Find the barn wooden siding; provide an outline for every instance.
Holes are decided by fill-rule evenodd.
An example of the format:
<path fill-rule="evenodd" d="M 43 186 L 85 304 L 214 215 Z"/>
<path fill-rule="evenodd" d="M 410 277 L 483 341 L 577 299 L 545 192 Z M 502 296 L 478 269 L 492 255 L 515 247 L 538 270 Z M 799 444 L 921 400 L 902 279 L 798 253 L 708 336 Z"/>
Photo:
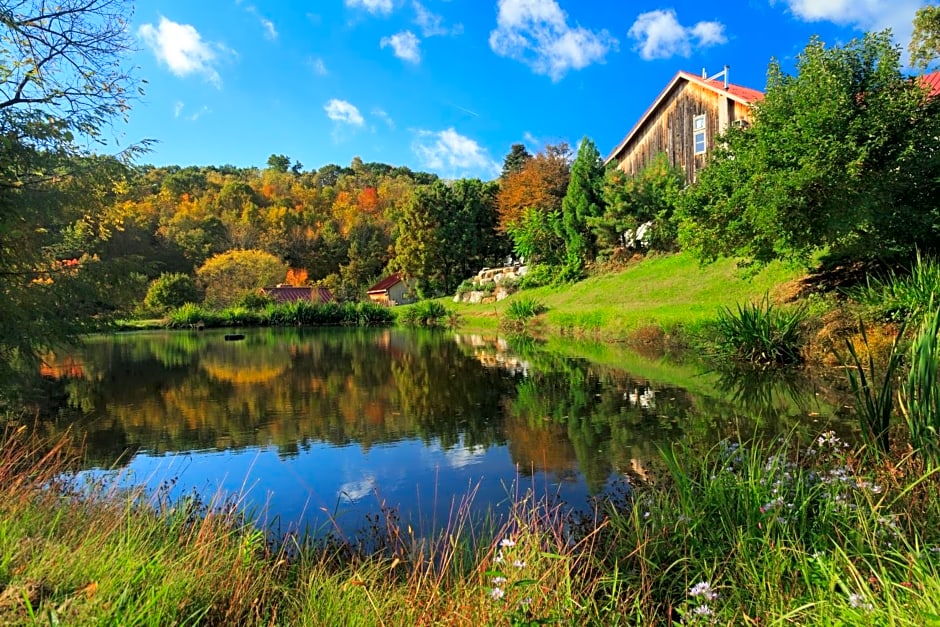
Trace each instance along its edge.
<path fill-rule="evenodd" d="M 715 137 L 730 124 L 737 120 L 750 120 L 749 107 L 704 86 L 688 81 L 681 81 L 679 85 L 667 96 L 626 145 L 615 156 L 619 168 L 628 174 L 635 175 L 652 162 L 659 153 L 665 153 L 671 164 L 682 167 L 688 183 L 694 183 L 697 171 L 704 167 L 708 155 L 715 145 Z M 706 154 L 694 155 L 693 123 L 695 116 L 706 114 Z"/>

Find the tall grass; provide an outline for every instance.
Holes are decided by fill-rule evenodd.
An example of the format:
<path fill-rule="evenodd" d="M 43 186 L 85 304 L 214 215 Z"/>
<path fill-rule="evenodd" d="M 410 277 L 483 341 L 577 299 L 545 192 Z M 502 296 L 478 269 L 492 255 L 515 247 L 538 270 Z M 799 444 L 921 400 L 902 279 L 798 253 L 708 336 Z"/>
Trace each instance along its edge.
<path fill-rule="evenodd" d="M 243 306 L 236 306 L 220 310 L 216 310 L 192 304 L 187 304 L 171 312 L 167 318 L 166 325 L 170 328 L 196 328 L 255 326 L 381 326 L 391 324 L 394 320 L 394 315 L 389 308 L 369 302 L 323 303 L 313 303 L 309 301 L 296 301 L 291 303 L 276 304 L 270 303 L 260 309 Z"/>
<path fill-rule="evenodd" d="M 910 368 L 907 378 L 901 383 L 900 408 L 908 428 L 911 445 L 931 467 L 940 466 L 940 375 L 940 337 L 940 307 L 927 315 L 912 343 L 910 351 Z"/>
<path fill-rule="evenodd" d="M 536 317 L 547 311 L 547 307 L 540 301 L 534 298 L 528 297 L 520 297 L 510 302 L 505 311 L 499 325 L 501 330 L 516 334 L 526 334 L 530 329 Z"/>
<path fill-rule="evenodd" d="M 918 253 L 912 266 L 903 272 L 891 271 L 882 277 L 870 277 L 865 286 L 854 288 L 848 291 L 849 296 L 864 307 L 872 318 L 898 322 L 929 313 L 932 304 L 940 292 L 940 262 L 933 258 L 924 258 Z"/>
<path fill-rule="evenodd" d="M 439 302 L 431 300 L 423 300 L 403 309 L 396 319 L 399 323 L 406 326 L 432 328 L 448 327 L 453 328 L 459 324 L 459 315 Z"/>
<path fill-rule="evenodd" d="M 276 543 L 241 514 L 241 502 L 223 498 L 206 504 L 190 498 L 174 502 L 136 490 L 116 491 L 99 482 L 81 486 L 62 478 L 78 452 L 66 441 L 50 445 L 17 430 L 0 438 L 0 624 L 242 625 L 561 624 L 925 624 L 940 614 L 940 504 L 935 497 L 940 471 L 920 475 L 908 459 L 891 466 L 861 466 L 854 452 L 830 432 L 806 447 L 794 442 L 727 441 L 706 450 L 688 442 L 663 452 L 667 471 L 654 481 L 627 486 L 620 497 L 574 518 L 566 505 L 534 497 L 532 490 L 513 493 L 511 515 L 484 528 L 469 524 L 467 500 L 455 504 L 450 521 L 436 534 L 403 525 L 389 509 L 373 520 L 377 543 L 368 551 L 341 538 L 305 539 L 290 532 Z"/>
<path fill-rule="evenodd" d="M 802 362 L 801 326 L 806 318 L 806 307 L 798 306 L 785 309 L 779 308 L 770 303 L 769 295 L 757 303 L 738 304 L 734 310 L 728 307 L 719 308 L 716 319 L 707 328 L 710 335 L 706 343 L 714 357 L 763 365 L 788 365 Z"/>
<path fill-rule="evenodd" d="M 863 437 L 872 449 L 887 455 L 891 446 L 890 432 L 892 419 L 894 412 L 897 380 L 904 361 L 903 339 L 904 329 L 903 324 L 896 336 L 882 368 L 875 361 L 875 351 L 871 350 L 864 324 L 860 323 L 859 328 L 867 360 L 860 356 L 854 342 L 848 337 L 845 342 L 850 361 L 838 355 L 839 361 L 846 365 L 847 376 L 855 398 L 855 411 Z"/>

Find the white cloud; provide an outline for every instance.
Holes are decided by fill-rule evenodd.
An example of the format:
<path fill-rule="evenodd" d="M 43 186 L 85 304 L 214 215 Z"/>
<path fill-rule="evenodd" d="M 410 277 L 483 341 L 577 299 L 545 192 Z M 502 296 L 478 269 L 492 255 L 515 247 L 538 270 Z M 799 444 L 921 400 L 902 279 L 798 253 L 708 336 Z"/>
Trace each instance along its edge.
<path fill-rule="evenodd" d="M 405 61 L 413 63 L 419 63 L 421 59 L 419 47 L 420 41 L 411 31 L 404 31 L 382 39 L 380 43 L 382 48 L 389 46 L 393 49 L 395 56 Z"/>
<path fill-rule="evenodd" d="M 324 105 L 324 109 L 327 115 L 331 120 L 342 123 L 360 127 L 364 125 L 364 119 L 357 107 L 346 101 L 338 99 L 332 99 Z"/>
<path fill-rule="evenodd" d="M 177 101 L 174 106 L 173 110 L 174 118 L 178 118 L 182 112 L 185 106 L 183 101 Z"/>
<path fill-rule="evenodd" d="M 358 8 L 363 9 L 374 15 L 387 15 L 391 13 L 393 8 L 393 0 L 345 0 L 345 5 L 350 8 Z"/>
<path fill-rule="evenodd" d="M 329 71 L 323 59 L 318 57 L 319 58 L 313 58 L 308 60 L 309 65 L 317 75 L 321 76 L 325 76 L 329 75 Z"/>
<path fill-rule="evenodd" d="M 602 62 L 608 51 L 617 48 L 618 42 L 605 30 L 595 32 L 578 26 L 572 27 L 567 24 L 567 16 L 555 0 L 499 0 L 498 8 L 497 29 L 490 32 L 489 45 L 496 54 L 527 63 L 536 73 L 547 75 L 554 81 L 558 81 L 571 69 L 578 70 L 596 62 Z"/>
<path fill-rule="evenodd" d="M 194 122 L 204 115 L 211 113 L 211 109 L 207 106 L 203 106 L 197 111 L 189 115 L 186 119 L 189 121 Z"/>
<path fill-rule="evenodd" d="M 456 178 L 474 174 L 486 177 L 499 175 L 500 167 L 477 142 L 456 132 L 453 127 L 439 132 L 418 131 L 418 136 L 411 147 L 422 163 L 423 167 L 437 171 L 444 176 Z"/>
<path fill-rule="evenodd" d="M 247 5 L 246 11 L 257 17 L 260 23 L 264 29 L 266 38 L 273 41 L 278 38 L 279 34 L 273 22 L 260 14 L 257 8 L 253 5 Z M 237 0 L 237 4 L 241 4 L 240 0 Z"/>
<path fill-rule="evenodd" d="M 391 118 L 387 112 L 380 108 L 376 108 L 372 110 L 372 115 L 382 120 L 390 129 L 394 130 L 396 127 L 394 120 Z"/>
<path fill-rule="evenodd" d="M 640 14 L 627 34 L 638 42 L 635 48 L 644 60 L 667 59 L 676 56 L 689 57 L 693 49 L 726 43 L 727 39 L 724 33 L 724 25 L 719 22 L 699 22 L 689 28 L 680 24 L 673 9 L 652 11 Z"/>
<path fill-rule="evenodd" d="M 266 37 L 271 40 L 276 40 L 279 34 L 275 27 L 274 23 L 272 21 L 262 17 L 259 17 L 260 21 L 265 30 Z"/>
<path fill-rule="evenodd" d="M 771 5 L 781 3 L 787 6 L 791 13 L 799 19 L 810 22 L 827 21 L 842 25 L 850 26 L 860 30 L 880 30 L 891 28 L 896 38 L 902 45 L 906 45 L 912 33 L 912 22 L 914 14 L 924 3 L 920 0 L 770 0 Z"/>
<path fill-rule="evenodd" d="M 451 28 L 444 27 L 444 20 L 443 16 L 433 13 L 418 1 L 414 1 L 413 5 L 416 15 L 414 22 L 421 28 L 422 34 L 426 38 L 435 36 L 458 35 L 463 31 L 463 27 L 460 23 Z"/>
<path fill-rule="evenodd" d="M 526 131 L 523 135 L 523 139 L 525 143 L 529 144 L 530 146 L 537 147 L 542 145 L 542 141 L 536 137 L 530 132 Z"/>
<path fill-rule="evenodd" d="M 161 16 L 159 25 L 145 24 L 138 29 L 138 35 L 153 52 L 159 61 L 165 63 L 173 74 L 183 77 L 193 74 L 201 74 L 214 85 L 221 87 L 221 78 L 215 67 L 217 60 L 216 49 L 225 50 L 224 46 L 204 41 L 196 28 L 188 24 L 179 24 Z"/>

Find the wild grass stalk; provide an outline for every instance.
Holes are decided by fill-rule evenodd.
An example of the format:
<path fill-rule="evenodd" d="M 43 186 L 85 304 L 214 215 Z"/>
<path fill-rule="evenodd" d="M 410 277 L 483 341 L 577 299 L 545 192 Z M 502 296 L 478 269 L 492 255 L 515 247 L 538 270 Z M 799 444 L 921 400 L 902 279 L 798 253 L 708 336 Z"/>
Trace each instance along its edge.
<path fill-rule="evenodd" d="M 457 314 L 439 302 L 431 300 L 424 300 L 416 303 L 402 310 L 397 319 L 400 324 L 412 327 L 436 328 L 447 327 L 453 328 L 460 322 Z"/>
<path fill-rule="evenodd" d="M 534 298 L 528 297 L 521 297 L 511 301 L 505 310 L 499 325 L 502 330 L 515 334 L 526 334 L 530 329 L 536 317 L 548 310 L 543 303 Z"/>
<path fill-rule="evenodd" d="M 911 444 L 915 451 L 932 467 L 940 466 L 940 337 L 940 307 L 926 316 L 917 334 L 913 340 L 910 351 L 910 368 L 907 378 L 901 383 L 900 400 L 900 409 L 907 425 Z"/>
<path fill-rule="evenodd" d="M 846 365 L 847 376 L 855 398 L 855 411 L 863 437 L 872 449 L 886 455 L 890 449 L 890 430 L 893 413 L 897 379 L 904 361 L 903 336 L 905 328 L 903 324 L 896 335 L 881 372 L 870 347 L 867 334 L 864 326 L 860 321 L 859 328 L 867 359 L 862 358 L 851 339 L 846 339 L 846 346 L 851 362 L 837 355 L 839 361 Z"/>

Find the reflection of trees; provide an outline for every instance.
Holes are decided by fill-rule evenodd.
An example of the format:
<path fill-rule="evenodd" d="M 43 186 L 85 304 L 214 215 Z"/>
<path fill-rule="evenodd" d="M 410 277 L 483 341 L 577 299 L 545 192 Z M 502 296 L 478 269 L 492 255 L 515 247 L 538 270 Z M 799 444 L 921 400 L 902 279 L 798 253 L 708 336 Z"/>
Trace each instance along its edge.
<path fill-rule="evenodd" d="M 355 443 L 364 448 L 405 438 L 439 442 L 443 446 L 487 447 L 506 443 L 521 472 L 544 471 L 563 479 L 580 469 L 592 490 L 599 490 L 613 473 L 641 472 L 646 462 L 658 458 L 658 447 L 683 438 L 718 439 L 737 429 L 769 424 L 784 430 L 792 423 L 794 404 L 776 402 L 765 412 L 751 405 L 767 395 L 766 388 L 747 388 L 753 397 L 735 396 L 719 382 L 714 396 L 694 396 L 679 387 L 657 384 L 619 369 L 547 352 L 535 344 L 518 347 L 516 358 L 506 353 L 507 345 L 458 344 L 442 334 L 389 330 L 259 329 L 248 332 L 244 342 L 225 343 L 221 333 L 172 332 L 132 334 L 92 339 L 70 363 L 81 364 L 80 378 L 48 380 L 67 401 L 67 412 L 86 435 L 89 464 L 112 465 L 127 449 L 157 452 L 275 445 L 283 455 L 293 455 L 319 441 L 340 445 Z M 42 426 L 54 434 L 71 424 L 60 416 Z"/>
<path fill-rule="evenodd" d="M 66 385 L 72 412 L 79 415 L 78 427 L 88 433 L 89 455 L 95 462 L 110 464 L 128 447 L 160 452 L 200 449 L 218 449 L 273 444 L 288 455 L 314 442 L 357 443 L 364 447 L 405 438 L 439 439 L 446 448 L 462 441 L 469 445 L 502 443 L 501 400 L 513 390 L 513 380 L 494 370 L 487 370 L 441 335 L 394 332 L 262 330 L 250 333 L 243 343 L 225 343 L 221 335 L 210 333 L 171 333 L 128 335 L 107 339 L 97 338 L 86 346 L 82 358 L 96 376 L 70 380 Z"/>

